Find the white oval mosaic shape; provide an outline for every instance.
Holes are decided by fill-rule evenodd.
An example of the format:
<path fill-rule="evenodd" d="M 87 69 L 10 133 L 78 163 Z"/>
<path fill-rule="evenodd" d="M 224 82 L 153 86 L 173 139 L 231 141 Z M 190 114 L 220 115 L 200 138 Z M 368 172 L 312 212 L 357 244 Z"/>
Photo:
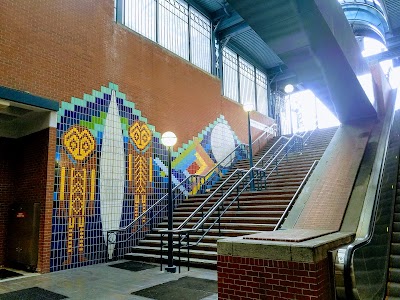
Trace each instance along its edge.
<path fill-rule="evenodd" d="M 122 212 L 124 197 L 125 163 L 124 144 L 120 118 L 116 101 L 116 96 L 115 91 L 112 91 L 111 99 L 104 127 L 101 155 L 100 158 L 100 198 L 101 218 L 104 240 L 107 241 L 107 231 L 119 228 Z M 108 251 L 109 258 L 112 258 L 112 254 L 116 245 L 110 244 Z"/>
<path fill-rule="evenodd" d="M 235 149 L 235 140 L 232 131 L 228 125 L 222 123 L 218 123 L 213 129 L 211 133 L 211 148 L 214 156 L 218 163 L 222 162 L 221 163 L 222 166 L 226 167 L 230 165 L 235 156 L 235 153 L 232 153 L 228 159 L 224 160 L 227 155 Z"/>

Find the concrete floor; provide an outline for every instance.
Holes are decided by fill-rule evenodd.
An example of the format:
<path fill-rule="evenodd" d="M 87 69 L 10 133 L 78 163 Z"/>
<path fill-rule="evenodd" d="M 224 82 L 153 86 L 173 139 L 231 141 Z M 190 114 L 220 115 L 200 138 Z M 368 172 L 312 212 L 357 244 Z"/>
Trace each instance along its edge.
<path fill-rule="evenodd" d="M 1 294 L 32 287 L 39 287 L 66 296 L 70 299 L 140 299 L 144 300 L 148 298 L 132 295 L 130 293 L 140 290 L 181 278 L 179 277 L 187 276 L 213 280 L 217 281 L 217 271 L 192 268 L 189 273 L 184 266 L 181 273 L 170 274 L 164 271 L 160 271 L 159 265 L 154 265 L 154 268 L 136 272 L 107 266 L 113 264 L 117 262 L 109 262 L 111 263 L 101 264 L 44 274 L 24 273 L 25 276 L 0 280 L 0 299 Z M 218 299 L 217 293 L 202 299 L 205 300 L 214 300 Z M 178 300 L 175 296 L 173 300 Z M 124 261 L 117 261 L 119 263 Z"/>

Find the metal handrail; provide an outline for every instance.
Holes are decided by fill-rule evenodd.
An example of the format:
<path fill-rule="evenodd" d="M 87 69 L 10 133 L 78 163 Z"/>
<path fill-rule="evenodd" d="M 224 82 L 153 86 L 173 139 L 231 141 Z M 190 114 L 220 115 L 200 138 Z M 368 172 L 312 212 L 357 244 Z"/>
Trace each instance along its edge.
<path fill-rule="evenodd" d="M 140 220 L 162 202 L 168 198 L 168 193 L 167 193 L 152 205 L 143 212 L 136 218 L 132 222 L 125 226 L 117 229 L 107 230 L 107 248 L 110 241 L 109 236 L 112 234 L 117 234 L 118 232 L 122 232 L 127 230 Z M 218 166 L 220 166 L 222 162 L 224 162 L 226 158 L 231 156 L 238 149 L 244 145 L 240 144 L 232 151 L 221 161 L 215 166 L 205 175 L 194 175 L 192 174 L 186 178 L 173 188 L 172 192 L 173 194 L 182 187 L 186 184 L 191 183 L 193 178 L 199 178 L 201 179 L 206 178 L 212 174 Z M 119 242 L 128 242 L 133 235 L 132 233 L 131 237 Z M 167 206 L 166 204 L 160 211 L 166 208 Z M 174 202 L 175 206 L 178 204 Z M 151 221 L 149 219 L 146 223 Z M 140 226 L 144 228 L 144 225 Z M 175 196 L 174 200 L 177 198 Z M 140 228 L 136 230 L 137 232 Z"/>
<path fill-rule="evenodd" d="M 155 207 L 159 206 L 161 202 L 167 200 L 169 194 L 166 194 L 158 200 L 152 205 L 143 212 L 136 218 L 126 226 L 116 229 L 108 230 L 106 234 L 107 238 L 106 249 L 108 253 L 109 243 L 116 243 L 116 236 L 119 232 L 123 232 L 134 226 L 134 225 L 146 215 L 152 211 Z M 205 181 L 201 182 L 203 180 L 209 178 L 213 174 L 215 170 L 221 166 L 223 162 L 226 162 L 226 159 L 232 156 L 232 154 L 242 147 L 248 147 L 248 144 L 240 144 L 233 150 L 222 160 L 218 163 L 204 175 L 194 175 L 192 174 L 186 178 L 176 186 L 172 190 L 172 194 L 179 190 L 186 184 L 192 183 L 194 181 L 200 182 L 200 184 L 203 185 L 207 182 Z M 263 133 L 251 144 L 253 145 L 258 141 L 266 134 L 268 134 L 266 140 L 272 134 L 276 134 L 277 127 L 275 123 L 271 126 L 266 126 Z M 143 224 L 134 232 L 127 238 L 118 243 L 123 243 L 129 241 L 134 235 L 138 231 L 142 228 L 148 223 L 152 221 L 155 216 L 153 214 L 153 218 L 146 221 L 146 224 Z M 158 211 L 156 216 L 160 214 L 167 206 L 167 204 Z M 174 198 L 174 204 L 176 207 L 175 199 L 183 194 L 183 193 Z"/>
<path fill-rule="evenodd" d="M 283 214 L 279 220 L 277 224 L 274 229 L 274 231 L 278 230 L 286 218 L 288 214 L 292 208 L 298 196 L 302 190 L 304 186 L 308 180 L 313 170 L 317 164 L 318 164 L 319 160 L 315 160 L 300 185 L 296 191 L 296 192 L 289 203 Z"/>
<path fill-rule="evenodd" d="M 281 136 L 275 143 L 259 160 L 254 166 L 257 167 L 260 163 L 263 164 L 265 163 L 264 160 L 275 145 L 277 145 L 281 140 L 285 140 L 289 141 L 291 139 L 298 138 L 303 140 L 302 144 L 304 145 L 308 140 L 313 133 L 314 133 L 315 129 L 311 130 L 313 131 L 307 131 L 302 134 L 297 134 L 297 133 L 291 136 L 290 138 L 285 136 Z M 309 132 L 309 134 L 305 140 L 304 141 L 304 137 L 308 134 Z"/>
<path fill-rule="evenodd" d="M 252 171 L 265 172 L 268 168 L 274 161 L 273 158 L 270 163 L 264 168 L 258 168 L 254 167 L 250 169 L 233 185 L 223 197 L 212 206 L 209 211 L 197 224 L 198 225 L 192 228 L 196 231 L 202 226 L 215 211 L 230 195 L 232 191 L 238 188 L 238 187 Z M 294 134 L 288 141 L 282 149 L 276 154 L 275 158 L 278 159 L 279 155 L 284 151 L 286 146 L 289 146 L 291 141 L 300 136 Z M 249 180 L 249 181 L 239 194 L 234 200 L 235 201 L 238 196 L 247 188 L 251 181 L 256 180 L 254 178 Z M 271 172 L 264 178 L 267 179 L 271 175 L 277 166 L 275 166 Z M 289 151 L 286 151 L 283 156 L 279 161 L 279 164 L 284 157 L 288 155 Z M 243 172 L 243 170 L 238 170 L 238 172 Z M 293 144 L 291 147 L 295 146 Z M 221 213 L 220 217 L 223 215 Z"/>
<path fill-rule="evenodd" d="M 285 145 L 275 156 L 268 165 L 264 168 L 258 168 L 254 167 L 248 170 L 244 170 L 238 169 L 233 172 L 230 177 L 226 180 L 217 188 L 215 192 L 205 199 L 201 205 L 175 229 L 182 232 L 184 226 L 210 201 L 217 191 L 223 188 L 223 185 L 225 185 L 231 177 L 240 172 L 245 174 L 241 178 L 236 181 L 227 191 L 208 211 L 191 229 L 185 230 L 188 232 L 195 232 L 202 228 L 204 224 L 208 219 L 223 203 L 230 195 L 234 190 L 238 188 L 241 183 L 254 171 L 261 172 L 265 172 L 268 167 L 274 162 L 285 149 L 285 147 L 290 145 L 293 140 L 300 137 L 304 137 L 306 133 L 303 136 L 295 134 L 289 139 Z M 229 205 L 229 207 L 232 205 L 244 190 L 246 190 L 251 181 L 255 181 L 255 177 L 253 177 L 238 194 Z M 206 230 L 204 235 L 193 245 L 197 245 L 201 240 L 211 229 L 215 225 L 216 221 Z M 279 160 L 279 164 L 283 158 L 289 154 L 289 151 L 286 151 L 283 156 L 284 157 Z M 277 166 L 265 177 L 266 179 L 270 176 Z M 223 215 L 226 210 L 219 215 L 218 219 Z M 291 148 L 296 144 L 292 144 Z"/>
<path fill-rule="evenodd" d="M 253 170 L 254 171 L 262 172 L 267 170 L 270 165 L 274 162 L 274 158 L 278 158 L 280 154 L 284 151 L 285 147 L 290 144 L 290 142 L 296 138 L 302 137 L 296 134 L 290 138 L 284 137 L 283 138 L 288 140 L 285 145 L 280 147 L 279 150 L 270 161 L 268 165 L 264 168 L 257 168 L 258 163 L 271 151 L 276 144 L 280 142 L 281 138 L 279 138 L 277 142 L 275 142 L 273 146 L 267 151 L 256 165 L 252 168 L 247 171 L 242 169 L 237 169 L 222 182 L 198 207 L 175 229 L 180 231 L 197 213 L 201 211 L 204 206 L 221 190 L 223 191 L 223 187 L 227 184 L 229 180 L 237 174 L 246 172 L 238 182 L 241 183 L 248 173 Z M 226 193 L 222 193 L 225 195 L 231 192 L 233 188 L 229 188 Z M 276 167 L 271 171 L 273 172 Z M 286 153 L 284 157 L 288 154 Z M 267 176 L 269 177 L 271 173 Z M 235 186 L 236 189 L 236 185 Z"/>

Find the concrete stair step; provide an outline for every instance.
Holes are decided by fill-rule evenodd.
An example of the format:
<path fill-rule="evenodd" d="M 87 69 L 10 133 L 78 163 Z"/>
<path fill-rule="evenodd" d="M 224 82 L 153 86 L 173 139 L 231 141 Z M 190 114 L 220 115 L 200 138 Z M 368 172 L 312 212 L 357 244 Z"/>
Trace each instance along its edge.
<path fill-rule="evenodd" d="M 262 191 L 245 191 L 240 197 L 240 210 L 235 202 L 221 219 L 221 233 L 216 224 L 190 253 L 191 265 L 205 267 L 216 268 L 216 244 L 218 239 L 245 235 L 272 230 L 280 218 L 314 160 L 319 159 L 325 150 L 337 128 L 326 130 L 317 130 L 300 153 L 290 153 L 287 162 L 285 158 L 278 167 L 278 172 L 272 172 L 267 181 L 267 189 Z M 152 232 L 146 235 L 145 240 L 140 241 L 138 246 L 133 248 L 131 253 L 126 258 L 144 261 L 160 262 L 160 235 L 159 230 L 167 229 L 167 222 L 163 221 Z M 174 211 L 174 227 L 181 223 L 216 189 L 217 183 L 207 194 L 192 195 L 181 203 Z M 245 169 L 249 168 L 248 160 L 244 159 L 236 163 L 234 168 L 218 182 L 222 183 L 237 167 Z M 254 163 L 263 156 L 277 138 L 275 138 L 254 156 Z M 189 239 L 192 244 L 196 243 L 203 233 L 200 229 L 197 233 L 191 233 Z M 219 192 L 206 204 L 205 209 L 209 208 L 221 197 Z M 200 219 L 200 215 L 196 215 L 189 223 L 189 227 L 193 226 Z M 215 215 L 208 220 L 205 225 L 206 228 L 219 218 Z M 233 177 L 226 185 L 225 190 L 238 181 Z M 166 261 L 167 246 L 163 248 L 163 261 Z M 232 200 L 233 196 L 227 198 L 226 205 Z M 174 237 L 175 245 L 178 241 L 177 233 Z M 184 250 L 182 256 L 184 264 L 186 254 Z M 176 257 L 179 249 L 174 249 Z"/>

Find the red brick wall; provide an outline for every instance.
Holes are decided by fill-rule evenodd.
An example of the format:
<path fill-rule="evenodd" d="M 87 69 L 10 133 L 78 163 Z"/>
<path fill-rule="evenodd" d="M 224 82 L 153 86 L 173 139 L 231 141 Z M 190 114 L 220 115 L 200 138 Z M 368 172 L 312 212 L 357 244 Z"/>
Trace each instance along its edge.
<path fill-rule="evenodd" d="M 4 258 L 5 244 L 7 237 L 7 225 L 10 206 L 14 201 L 14 179 L 15 175 L 13 167 L 14 157 L 14 141 L 10 139 L 0 138 L 0 265 L 4 265 Z"/>
<path fill-rule="evenodd" d="M 114 0 L 95 0 L 77 1 L 45 0 L 41 1 L 31 0 L 20 1 L 4 0 L 1 5 L 0 36 L 2 54 L 0 58 L 0 85 L 9 87 L 60 101 L 69 101 L 72 96 L 82 98 L 83 93 L 91 94 L 92 89 L 98 89 L 102 86 L 108 86 L 108 81 L 119 85 L 120 91 L 126 94 L 128 100 L 136 103 L 136 107 L 160 133 L 171 129 L 178 135 L 178 144 L 185 143 L 220 115 L 224 115 L 240 139 L 246 142 L 246 115 L 241 106 L 221 96 L 221 85 L 219 80 L 145 38 L 114 22 Z M 271 122 L 271 120 L 255 112 L 253 118 L 261 122 Z"/>
<path fill-rule="evenodd" d="M 54 144 L 49 151 L 49 129 L 44 130 L 18 139 L 10 139 L 0 138 L 0 264 L 5 264 L 5 243 L 7 239 L 7 225 L 10 206 L 15 202 L 41 202 L 41 230 L 39 240 L 41 250 L 39 256 L 39 270 L 48 270 L 50 258 L 51 221 L 52 207 L 52 194 L 54 182 L 55 130 L 53 127 L 50 132 Z M 47 214 L 51 218 L 46 218 Z"/>
<path fill-rule="evenodd" d="M 316 263 L 307 263 L 282 261 L 259 259 L 218 255 L 218 299 L 267 299 L 271 300 L 286 299 L 299 299 L 303 300 L 320 299 L 331 299 L 330 292 L 329 269 L 328 260 L 326 259 Z"/>
<path fill-rule="evenodd" d="M 177 147 L 185 143 L 218 117 L 223 114 L 241 141 L 247 143 L 247 116 L 240 105 L 221 96 L 221 81 L 184 60 L 143 37 L 114 22 L 114 0 L 72 0 L 68 1 L 54 0 L 27 0 L 21 1 L 5 0 L 1 3 L 0 34 L 0 85 L 31 93 L 58 101 L 70 101 L 71 97 L 82 98 L 84 93 L 91 94 L 93 89 L 97 90 L 111 82 L 117 84 L 121 92 L 125 93 L 128 100 L 132 101 L 159 133 L 170 130 L 175 132 L 178 138 Z M 42 202 L 40 249 L 41 269 L 47 271 L 50 246 L 51 212 L 54 159 L 54 149 L 43 149 L 43 157 L 39 158 L 43 166 L 47 163 L 49 169 L 29 167 L 23 171 L 26 176 L 18 193 L 22 198 L 28 195 L 31 200 L 40 198 Z M 252 119 L 267 124 L 272 124 L 272 120 L 257 113 L 252 113 Z M 253 133 L 255 138 L 260 131 L 254 129 Z M 54 133 L 50 131 L 50 140 L 54 139 Z M 26 159 L 34 156 L 25 152 Z M 30 171 L 35 178 L 28 179 Z M 43 147 L 48 147 L 43 137 Z M 28 138 L 29 142 L 39 146 Z"/>

